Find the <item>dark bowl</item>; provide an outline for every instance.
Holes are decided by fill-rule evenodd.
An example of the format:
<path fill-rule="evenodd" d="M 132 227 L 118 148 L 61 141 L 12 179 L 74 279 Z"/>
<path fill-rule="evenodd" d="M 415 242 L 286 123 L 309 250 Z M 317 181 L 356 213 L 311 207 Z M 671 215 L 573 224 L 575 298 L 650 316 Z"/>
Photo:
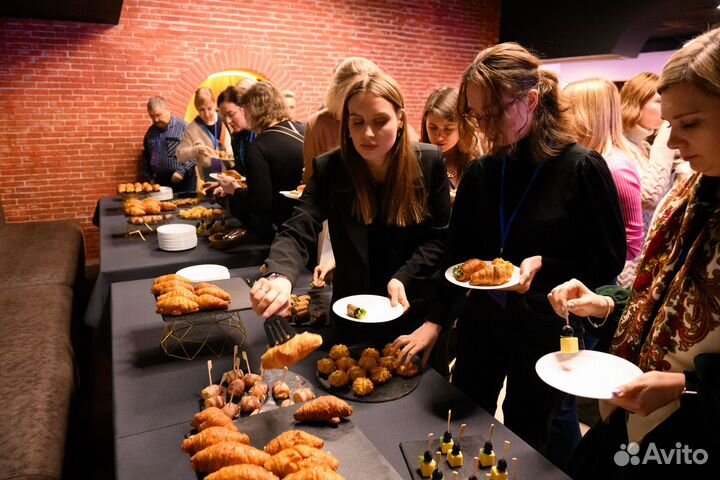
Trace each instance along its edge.
<path fill-rule="evenodd" d="M 247 233 L 247 230 L 241 228 L 237 228 L 225 233 L 217 233 L 213 234 L 208 237 L 211 245 L 214 248 L 221 249 L 228 249 L 240 244 Z"/>

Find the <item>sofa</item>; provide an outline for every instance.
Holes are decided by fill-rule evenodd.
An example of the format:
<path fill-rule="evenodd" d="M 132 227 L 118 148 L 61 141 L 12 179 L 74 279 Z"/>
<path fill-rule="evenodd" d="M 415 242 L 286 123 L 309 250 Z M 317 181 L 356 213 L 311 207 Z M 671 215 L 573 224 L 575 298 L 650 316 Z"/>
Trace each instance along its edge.
<path fill-rule="evenodd" d="M 83 236 L 80 226 L 68 221 L 55 221 L 7 224 L 0 204 L 0 370 L 0 436 L 3 440 L 3 447 L 0 451 L 0 480 L 62 479 L 66 436 L 71 403 L 75 388 L 75 365 L 71 334 L 73 311 L 73 286 L 84 271 Z"/>

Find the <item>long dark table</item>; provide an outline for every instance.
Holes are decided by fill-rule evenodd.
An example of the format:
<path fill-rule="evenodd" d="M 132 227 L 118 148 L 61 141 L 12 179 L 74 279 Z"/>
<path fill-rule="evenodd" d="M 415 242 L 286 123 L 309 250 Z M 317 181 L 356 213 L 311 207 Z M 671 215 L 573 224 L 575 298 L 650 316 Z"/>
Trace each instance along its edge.
<path fill-rule="evenodd" d="M 206 360 L 212 357 L 217 376 L 231 367 L 232 355 L 216 358 L 205 355 L 190 361 L 167 357 L 159 346 L 164 323 L 154 311 L 154 301 L 149 292 L 151 279 L 114 283 L 112 287 L 112 340 L 116 471 L 118 480 L 165 479 L 195 479 L 195 475 L 189 466 L 188 457 L 179 449 L 183 437 L 190 429 L 190 420 L 197 411 L 200 390 L 207 384 Z M 446 415 L 449 408 L 453 409 L 453 425 L 468 424 L 467 435 L 486 435 L 490 424 L 496 423 L 494 439 L 500 446 L 503 440 L 512 441 L 512 456 L 521 459 L 520 478 L 550 479 L 554 480 L 568 478 L 543 457 L 434 371 L 428 368 L 422 374 L 418 388 L 410 394 L 398 400 L 381 403 L 352 403 L 355 411 L 350 419 L 367 437 L 403 478 L 411 478 L 399 447 L 400 442 L 423 440 L 431 430 L 438 435 L 445 430 Z M 257 369 L 260 356 L 267 347 L 261 319 L 249 309 L 240 314 L 249 334 L 242 348 L 247 352 L 253 368 Z M 292 367 L 292 371 L 312 381 L 317 394 L 324 393 L 314 377 L 315 361 L 328 353 L 320 349 L 307 359 Z M 257 267 L 231 270 L 232 278 L 243 279 L 255 274 Z M 298 285 L 309 285 L 309 274 L 299 280 Z M 242 431 L 242 420 L 238 420 L 238 426 Z"/>
<path fill-rule="evenodd" d="M 198 264 L 220 264 L 230 268 L 235 268 L 261 264 L 267 256 L 269 245 L 249 235 L 242 244 L 227 250 L 219 250 L 211 247 L 208 239 L 203 237 L 198 238 L 198 245 L 190 250 L 175 252 L 168 252 L 159 249 L 156 234 L 145 235 L 146 242 L 136 235 L 127 238 L 128 226 L 123 210 L 123 201 L 118 197 L 103 197 L 98 203 L 98 215 L 100 234 L 100 261 L 98 278 L 90 298 L 85 316 L 85 324 L 96 328 L 102 320 L 111 283 L 152 277 L 174 272 L 185 267 Z M 192 220 L 183 220 L 176 216 L 171 223 L 197 223 Z"/>

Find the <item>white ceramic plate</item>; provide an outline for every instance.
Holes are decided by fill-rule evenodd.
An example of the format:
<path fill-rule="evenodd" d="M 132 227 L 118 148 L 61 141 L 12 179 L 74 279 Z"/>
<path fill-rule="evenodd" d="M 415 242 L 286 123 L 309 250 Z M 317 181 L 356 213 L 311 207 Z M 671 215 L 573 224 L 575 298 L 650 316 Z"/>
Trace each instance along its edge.
<path fill-rule="evenodd" d="M 299 193 L 295 193 L 295 191 L 280 191 L 279 193 L 284 196 L 291 199 L 295 199 L 296 200 L 300 198 L 301 194 Z"/>
<path fill-rule="evenodd" d="M 217 180 L 218 180 L 223 176 L 228 176 L 223 174 L 217 173 L 210 173 L 209 176 L 214 179 Z M 245 181 L 246 179 L 246 177 L 242 176 L 241 177 L 240 181 Z M 234 178 L 233 176 L 232 178 Z"/>
<path fill-rule="evenodd" d="M 229 279 L 230 275 L 229 271 L 225 266 L 214 264 L 201 264 L 187 267 L 177 271 L 176 274 L 187 278 L 194 283 L 201 282 L 205 282 L 218 280 Z"/>
<path fill-rule="evenodd" d="M 448 268 L 445 273 L 445 278 L 451 283 L 466 288 L 482 290 L 500 290 L 514 286 L 520 283 L 520 267 L 514 266 L 512 275 L 508 281 L 500 285 L 494 286 L 476 286 L 470 285 L 469 281 L 467 282 L 461 282 L 456 279 L 453 274 L 453 270 L 463 263 L 459 263 Z M 487 264 L 490 264 L 490 261 L 483 261 Z"/>
<path fill-rule="evenodd" d="M 399 305 L 393 308 L 391 306 L 389 298 L 382 296 L 365 294 L 351 296 L 340 299 L 335 302 L 332 307 L 334 312 L 339 316 L 348 320 L 363 323 L 382 323 L 391 321 L 401 316 L 404 312 L 403 306 Z M 364 319 L 361 320 L 353 318 L 347 315 L 347 304 L 352 304 L 358 307 L 365 309 L 367 313 Z"/>
<path fill-rule="evenodd" d="M 643 373 L 640 368 L 625 359 L 606 353 L 588 350 L 582 350 L 577 353 L 568 353 L 554 352 L 541 357 L 536 363 L 535 369 L 540 378 L 549 385 L 564 392 L 579 396 L 596 399 L 612 399 L 612 393 L 616 388 L 633 380 Z"/>

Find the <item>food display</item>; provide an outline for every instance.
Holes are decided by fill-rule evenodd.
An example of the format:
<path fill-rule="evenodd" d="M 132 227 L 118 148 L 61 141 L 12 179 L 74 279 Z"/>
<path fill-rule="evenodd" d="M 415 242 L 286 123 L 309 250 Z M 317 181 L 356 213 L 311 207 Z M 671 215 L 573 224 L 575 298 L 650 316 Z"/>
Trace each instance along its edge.
<path fill-rule="evenodd" d="M 238 465 L 232 465 L 222 468 L 211 474 L 206 476 L 204 480 L 234 480 L 241 479 L 264 480 L 278 480 L 278 477 L 260 466 L 251 464 L 240 464 Z"/>
<path fill-rule="evenodd" d="M 201 206 L 196 206 L 189 209 L 181 209 L 178 214 L 180 218 L 185 219 L 193 220 L 210 219 L 219 216 L 223 215 L 223 209 L 211 209 Z"/>
<path fill-rule="evenodd" d="M 190 436 L 182 442 L 182 449 L 184 452 L 192 455 L 212 445 L 227 441 L 247 444 L 251 443 L 249 437 L 245 433 L 234 431 L 224 427 L 218 426 L 213 426 L 201 431 L 196 434 Z"/>
<path fill-rule="evenodd" d="M 295 323 L 304 323 L 310 319 L 309 308 L 311 299 L 309 295 L 301 295 L 299 296 L 293 293 L 290 299 L 290 306 L 283 314 L 284 317 Z"/>
<path fill-rule="evenodd" d="M 194 197 L 192 198 L 188 198 L 178 199 L 172 200 L 172 203 L 176 205 L 178 207 L 182 206 L 197 205 L 200 201 L 198 197 Z"/>
<path fill-rule="evenodd" d="M 348 403 L 343 400 L 331 395 L 326 395 L 308 401 L 294 413 L 295 420 L 302 422 L 312 422 L 327 423 L 334 425 L 339 424 L 342 418 L 352 415 L 354 409 Z"/>
<path fill-rule="evenodd" d="M 211 427 L 217 426 L 232 430 L 237 431 L 237 428 L 229 417 L 220 409 L 216 407 L 209 407 L 194 415 L 191 426 L 199 432 Z"/>
<path fill-rule="evenodd" d="M 285 343 L 270 348 L 261 356 L 262 367 L 265 369 L 280 368 L 294 364 L 304 358 L 319 347 L 322 343 L 322 338 L 320 335 L 308 332 L 304 332 L 294 336 Z"/>
<path fill-rule="evenodd" d="M 157 215 L 164 211 L 173 211 L 177 209 L 177 206 L 172 202 L 164 202 L 152 197 L 149 197 L 142 200 L 136 198 L 132 198 L 125 201 L 123 205 L 124 213 L 129 216 Z"/>
<path fill-rule="evenodd" d="M 282 478 L 299 471 L 303 469 L 319 465 L 323 465 L 335 471 L 339 466 L 339 460 L 331 454 L 318 448 L 302 444 L 297 444 L 284 449 L 272 456 L 264 463 L 264 467 L 278 476 Z"/>
<path fill-rule="evenodd" d="M 459 282 L 468 282 L 473 286 L 496 286 L 504 284 L 510 280 L 514 270 L 513 264 L 500 258 L 496 258 L 491 262 L 487 262 L 477 259 L 470 259 L 455 267 L 452 272 L 455 279 Z"/>
<path fill-rule="evenodd" d="M 577 353 L 579 350 L 578 338 L 574 334 L 574 330 L 569 324 L 565 324 L 562 329 L 560 340 L 560 351 L 563 353 Z"/>
<path fill-rule="evenodd" d="M 157 295 L 156 312 L 162 315 L 177 316 L 202 311 L 228 309 L 231 301 L 231 295 L 216 285 L 207 283 L 200 283 L 195 286 L 186 278 L 179 275 L 165 275 L 154 279 L 150 292 Z"/>
<path fill-rule="evenodd" d="M 273 439 L 266 445 L 265 450 L 269 454 L 274 455 L 287 448 L 301 444 L 320 449 L 324 447 L 324 441 L 318 437 L 300 430 L 290 430 L 284 432 Z"/>
<path fill-rule="evenodd" d="M 158 215 L 146 215 L 132 216 L 128 217 L 127 222 L 132 225 L 152 225 L 162 223 L 169 220 L 174 216 L 171 214 L 160 214 Z"/>
<path fill-rule="evenodd" d="M 191 458 L 191 467 L 197 471 L 209 473 L 213 472 L 227 466 L 241 464 L 250 464 L 257 465 L 262 467 L 271 456 L 263 451 L 243 443 L 229 441 L 225 441 L 210 446 L 194 454 Z"/>
<path fill-rule="evenodd" d="M 152 184 L 148 182 L 136 182 L 132 183 L 128 182 L 129 183 L 121 183 L 117 185 L 117 194 L 132 194 L 145 193 L 156 192 L 160 191 L 160 184 Z"/>
<path fill-rule="evenodd" d="M 365 318 L 367 314 L 367 311 L 361 307 L 349 304 L 347 306 L 347 314 L 349 317 L 361 320 Z"/>

